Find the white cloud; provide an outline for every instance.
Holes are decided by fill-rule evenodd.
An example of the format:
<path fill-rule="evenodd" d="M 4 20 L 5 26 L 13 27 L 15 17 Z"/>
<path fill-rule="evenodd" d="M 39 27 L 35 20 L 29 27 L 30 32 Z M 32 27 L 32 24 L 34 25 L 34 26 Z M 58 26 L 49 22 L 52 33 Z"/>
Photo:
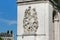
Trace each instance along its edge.
<path fill-rule="evenodd" d="M 0 22 L 3 22 L 8 25 L 12 25 L 17 24 L 17 21 L 15 20 L 10 20 L 4 19 L 0 19 Z"/>
<path fill-rule="evenodd" d="M 9 24 L 8 25 L 18 24 L 17 23 L 16 21 L 11 21 L 7 23 Z"/>

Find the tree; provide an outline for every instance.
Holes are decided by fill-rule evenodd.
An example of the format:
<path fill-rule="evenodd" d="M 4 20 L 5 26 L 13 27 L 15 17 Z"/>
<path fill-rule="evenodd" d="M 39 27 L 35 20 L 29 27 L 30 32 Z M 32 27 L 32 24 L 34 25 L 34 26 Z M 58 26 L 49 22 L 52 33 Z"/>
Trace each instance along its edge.
<path fill-rule="evenodd" d="M 1 36 L 0 39 L 1 40 L 2 40 Z"/>
<path fill-rule="evenodd" d="M 58 3 L 59 0 L 53 0 L 57 3 Z"/>
<path fill-rule="evenodd" d="M 60 10 L 60 1 L 58 0 L 52 0 L 54 1 L 50 0 L 49 0 L 53 5 L 57 7 L 58 10 Z"/>

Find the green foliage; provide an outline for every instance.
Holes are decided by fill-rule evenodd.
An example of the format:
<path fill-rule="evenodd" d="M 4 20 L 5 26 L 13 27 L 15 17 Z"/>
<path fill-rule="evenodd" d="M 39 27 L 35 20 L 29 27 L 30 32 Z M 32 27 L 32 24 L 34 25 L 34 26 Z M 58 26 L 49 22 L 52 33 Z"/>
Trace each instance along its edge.
<path fill-rule="evenodd" d="M 60 10 L 60 1 L 59 0 L 53 0 L 53 1 L 52 0 L 49 0 L 52 4 L 57 7 L 58 10 Z M 53 1 L 55 1 L 53 2 Z M 54 3 L 54 2 L 56 2 Z M 57 3 L 55 4 L 55 3 Z M 57 5 L 56 5 L 57 4 Z"/>
<path fill-rule="evenodd" d="M 1 40 L 2 40 L 1 36 L 0 39 Z"/>
<path fill-rule="evenodd" d="M 60 3 L 59 5 L 60 1 L 58 0 L 53 0 L 57 3 L 56 7 L 60 10 Z"/>
<path fill-rule="evenodd" d="M 53 0 L 57 3 L 58 3 L 59 0 Z"/>

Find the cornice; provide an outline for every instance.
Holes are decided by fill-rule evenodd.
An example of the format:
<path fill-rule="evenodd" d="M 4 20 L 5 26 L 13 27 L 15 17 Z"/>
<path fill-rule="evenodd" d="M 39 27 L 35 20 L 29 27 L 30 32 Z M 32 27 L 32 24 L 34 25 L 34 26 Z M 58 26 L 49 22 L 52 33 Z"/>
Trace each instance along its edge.
<path fill-rule="evenodd" d="M 25 2 L 17 2 L 18 7 L 19 6 L 24 5 L 34 4 L 43 3 L 48 3 L 52 4 L 48 1 L 29 1 Z"/>

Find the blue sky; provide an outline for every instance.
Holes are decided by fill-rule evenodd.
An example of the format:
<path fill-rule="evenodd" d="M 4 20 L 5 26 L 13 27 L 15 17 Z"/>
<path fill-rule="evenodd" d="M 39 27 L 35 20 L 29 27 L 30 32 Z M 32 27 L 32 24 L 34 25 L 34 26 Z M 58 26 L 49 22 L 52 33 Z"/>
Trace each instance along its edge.
<path fill-rule="evenodd" d="M 0 32 L 6 32 L 8 30 L 13 30 L 14 36 L 14 40 L 16 40 L 17 28 L 17 13 L 16 4 L 16 0 L 0 0 Z"/>

